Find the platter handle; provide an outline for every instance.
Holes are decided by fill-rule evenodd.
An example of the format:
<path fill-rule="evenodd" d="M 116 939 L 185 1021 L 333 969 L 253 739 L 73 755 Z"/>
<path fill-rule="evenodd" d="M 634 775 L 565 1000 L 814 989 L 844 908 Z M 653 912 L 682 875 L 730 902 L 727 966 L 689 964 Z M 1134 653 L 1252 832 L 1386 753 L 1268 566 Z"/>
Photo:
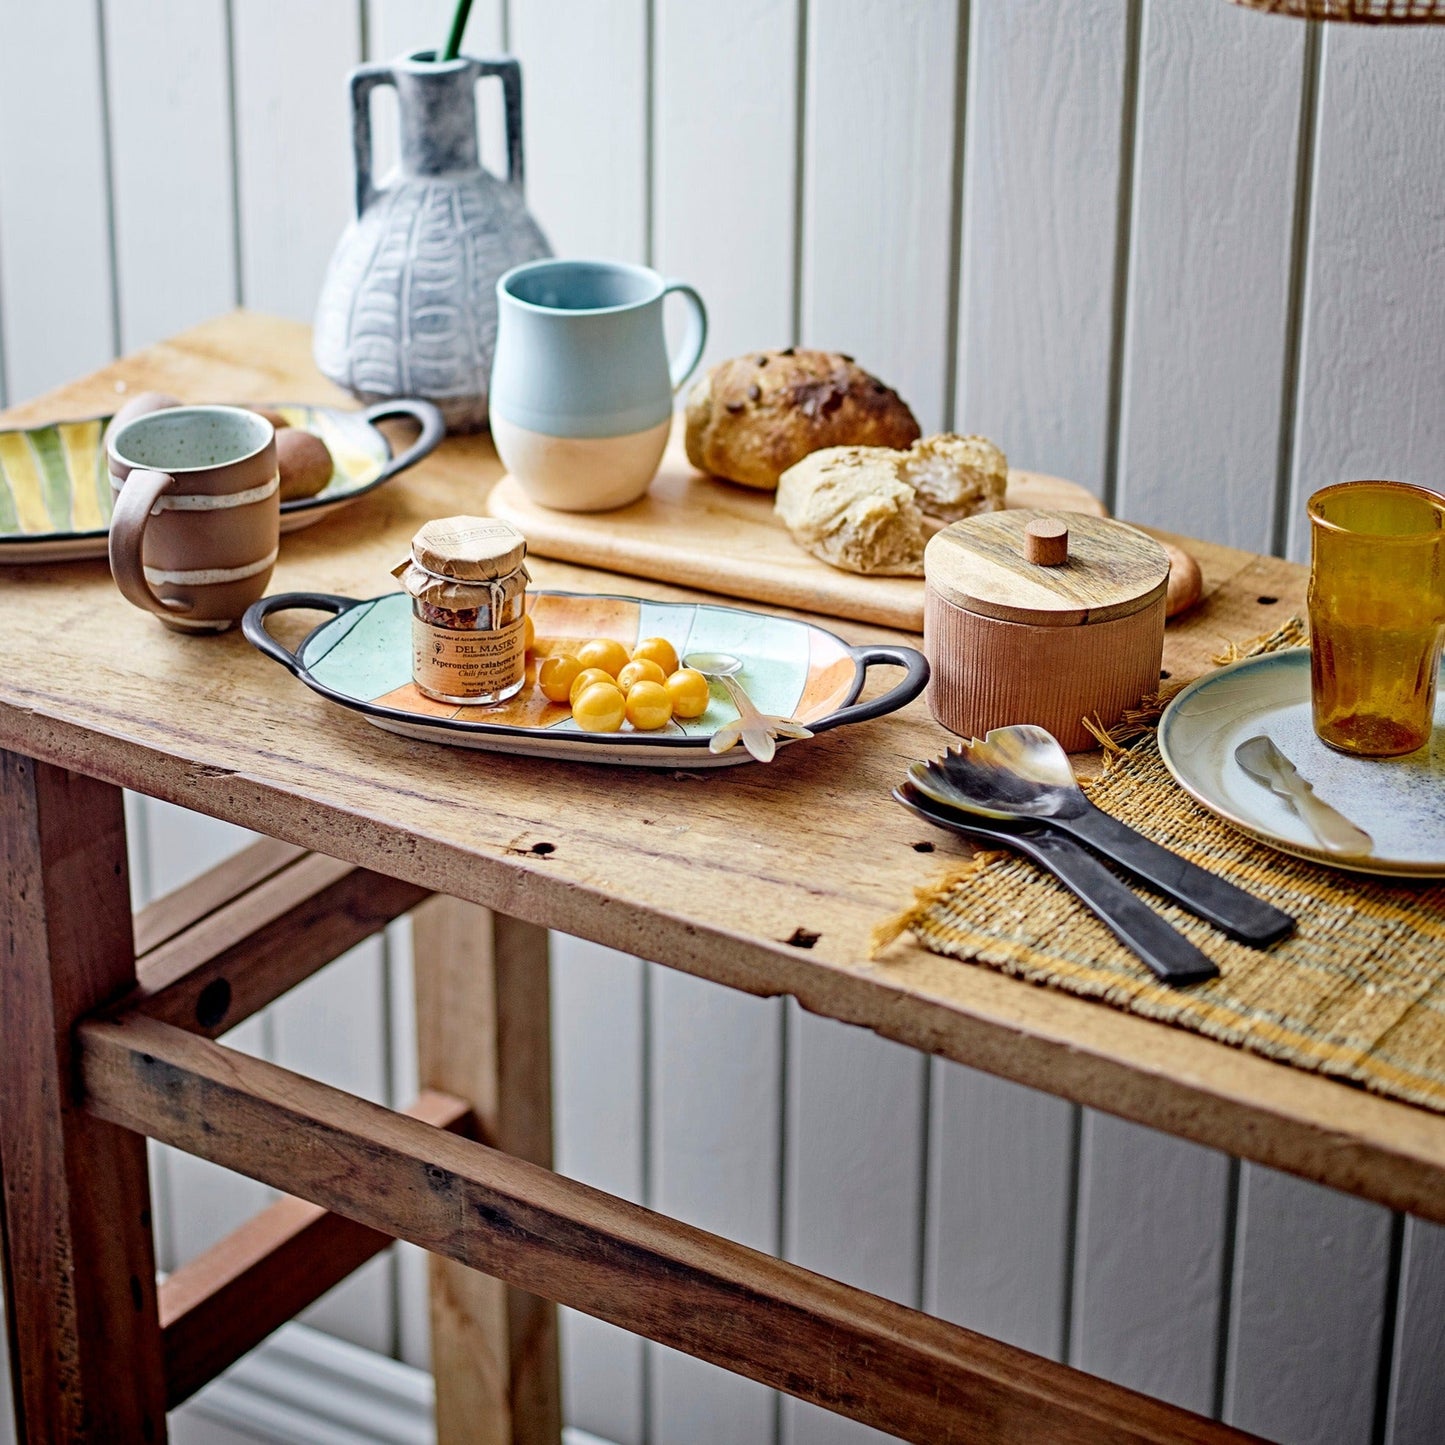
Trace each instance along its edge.
<path fill-rule="evenodd" d="M 387 463 L 373 485 L 380 483 L 430 454 L 446 435 L 446 424 L 440 410 L 430 402 L 414 398 L 397 398 L 376 403 L 364 410 L 361 415 L 365 421 L 374 426 L 376 422 L 392 417 L 407 416 L 417 421 L 421 428 L 420 434 L 409 447 Z"/>
<path fill-rule="evenodd" d="M 272 614 L 287 610 L 315 610 L 338 615 L 355 605 L 355 599 L 332 594 L 290 592 L 264 597 L 249 607 L 242 619 L 242 631 L 245 638 L 262 653 L 284 667 L 295 676 L 301 676 L 303 669 L 296 655 L 270 635 L 265 622 Z"/>
<path fill-rule="evenodd" d="M 905 676 L 886 692 L 865 702 L 854 702 L 810 727 L 816 732 L 847 724 L 865 721 L 885 715 L 907 704 L 921 693 L 929 681 L 930 669 L 926 656 L 916 649 L 900 645 L 880 644 L 867 644 L 849 647 L 848 652 L 865 673 L 869 667 L 877 665 L 895 666 L 905 668 Z"/>

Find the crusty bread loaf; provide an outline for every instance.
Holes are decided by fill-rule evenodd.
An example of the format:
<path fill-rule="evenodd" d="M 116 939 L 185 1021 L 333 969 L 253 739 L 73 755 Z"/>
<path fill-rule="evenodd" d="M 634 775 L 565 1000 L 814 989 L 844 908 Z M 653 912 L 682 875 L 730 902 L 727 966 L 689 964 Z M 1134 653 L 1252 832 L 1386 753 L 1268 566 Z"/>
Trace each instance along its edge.
<path fill-rule="evenodd" d="M 699 380 L 689 396 L 686 413 L 686 450 L 690 462 L 703 471 L 756 488 L 774 490 L 782 473 L 809 454 L 824 448 L 852 445 L 905 448 L 918 438 L 921 430 L 908 407 L 893 390 L 840 353 L 790 348 L 780 351 L 753 352 L 718 364 Z"/>
<path fill-rule="evenodd" d="M 783 473 L 778 486 L 775 508 L 796 542 L 817 557 L 840 569 L 872 575 L 921 576 L 925 537 L 923 521 L 912 486 L 899 480 L 895 452 L 880 448 L 838 447 L 813 452 Z"/>
<path fill-rule="evenodd" d="M 926 516 L 948 523 L 979 513 L 1003 509 L 1008 476 L 1007 457 L 994 443 L 983 437 L 943 434 L 916 441 L 899 462 L 899 477 L 915 488 L 919 507 Z"/>

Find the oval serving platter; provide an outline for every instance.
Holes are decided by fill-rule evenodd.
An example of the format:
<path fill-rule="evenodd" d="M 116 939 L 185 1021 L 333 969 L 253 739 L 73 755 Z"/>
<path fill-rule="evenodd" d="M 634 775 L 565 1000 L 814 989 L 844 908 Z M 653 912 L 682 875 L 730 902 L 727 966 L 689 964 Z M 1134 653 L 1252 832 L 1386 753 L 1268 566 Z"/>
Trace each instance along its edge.
<path fill-rule="evenodd" d="M 1243 660 L 1210 673 L 1183 689 L 1163 712 L 1158 731 L 1160 754 L 1176 781 L 1204 807 L 1258 841 L 1312 862 L 1356 872 L 1403 877 L 1445 878 L 1445 686 L 1437 693 L 1435 725 L 1428 745 L 1404 757 L 1374 759 L 1350 756 L 1326 747 L 1313 732 L 1309 648 L 1297 648 Z M 1270 737 L 1321 797 L 1373 836 L 1374 848 L 1369 854 L 1341 855 L 1323 851 L 1289 804 L 1245 773 L 1233 756 L 1238 743 L 1258 734 Z"/>
<path fill-rule="evenodd" d="M 663 603 L 628 597 L 533 590 L 529 605 L 539 646 L 528 658 L 527 684 L 516 698 L 497 706 L 469 707 L 431 701 L 411 681 L 411 598 L 399 592 L 364 601 L 326 594 L 290 593 L 264 598 L 249 609 L 243 621 L 243 633 L 252 644 L 325 698 L 358 712 L 379 728 L 416 739 L 543 758 L 642 766 L 695 769 L 731 766 L 751 761 L 742 745 L 716 756 L 707 747 L 713 733 L 738 715 L 716 682 L 708 708 L 698 719 L 673 722 L 657 732 L 586 733 L 576 726 L 566 705 L 549 703 L 533 685 L 538 658 L 593 637 L 612 638 L 630 647 L 643 637 L 666 636 L 682 656 L 694 651 L 727 651 L 743 659 L 742 684 L 763 713 L 794 717 L 815 732 L 883 716 L 913 701 L 928 682 L 928 664 L 922 653 L 906 646 L 852 645 L 815 624 L 720 605 Z M 336 614 L 310 632 L 293 653 L 267 632 L 267 618 L 295 608 Z M 869 666 L 902 666 L 906 673 L 887 693 L 858 703 Z"/>
<path fill-rule="evenodd" d="M 0 431 L 0 564 L 26 564 L 105 557 L 112 497 L 106 458 L 101 443 L 109 416 Z M 280 412 L 290 424 L 315 433 L 326 443 L 335 464 L 332 478 L 318 495 L 281 503 L 281 533 L 309 526 L 380 486 L 428 455 L 445 436 L 445 422 L 433 404 L 415 399 L 395 399 L 357 411 L 295 403 L 255 403 Z M 377 422 L 394 417 L 412 417 L 422 428 L 415 441 L 396 456 Z"/>

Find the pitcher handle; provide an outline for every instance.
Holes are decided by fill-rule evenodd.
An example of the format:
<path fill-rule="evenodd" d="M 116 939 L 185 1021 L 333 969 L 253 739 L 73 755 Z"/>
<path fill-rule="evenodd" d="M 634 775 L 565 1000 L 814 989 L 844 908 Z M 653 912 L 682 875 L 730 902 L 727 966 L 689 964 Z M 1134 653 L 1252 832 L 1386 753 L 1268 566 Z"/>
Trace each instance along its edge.
<path fill-rule="evenodd" d="M 689 317 L 678 355 L 669 361 L 669 371 L 673 394 L 677 393 L 694 372 L 701 359 L 706 343 L 708 324 L 706 308 L 701 297 L 694 287 L 680 280 L 670 279 L 664 283 L 663 298 L 672 293 L 680 294 L 689 304 Z"/>
<path fill-rule="evenodd" d="M 508 56 L 485 60 L 474 60 L 476 80 L 494 76 L 500 79 L 503 87 L 507 158 L 506 181 L 515 187 L 520 194 L 524 192 L 524 175 L 522 85 L 521 67 L 518 61 Z"/>
<path fill-rule="evenodd" d="M 352 110 L 352 132 L 355 181 L 355 216 L 358 220 L 378 194 L 372 180 L 372 134 L 370 104 L 372 92 L 381 85 L 395 85 L 394 75 L 389 64 L 368 64 L 355 68 L 350 75 Z"/>

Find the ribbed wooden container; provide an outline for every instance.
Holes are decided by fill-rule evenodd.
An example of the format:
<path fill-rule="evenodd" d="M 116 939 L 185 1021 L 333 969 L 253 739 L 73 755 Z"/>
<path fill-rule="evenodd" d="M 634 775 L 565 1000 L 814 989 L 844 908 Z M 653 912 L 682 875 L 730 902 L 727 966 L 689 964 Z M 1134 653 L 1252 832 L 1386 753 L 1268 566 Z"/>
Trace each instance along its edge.
<path fill-rule="evenodd" d="M 1047 728 L 1069 752 L 1097 746 L 1082 721 L 1087 717 L 1108 727 L 1159 685 L 1169 559 L 1156 542 L 1124 524 L 1067 513 L 1009 512 L 964 520 L 932 539 L 926 558 L 925 648 L 932 670 L 927 700 L 941 725 L 965 737 L 982 737 L 993 728 L 1028 722 Z M 1070 528 L 1070 555 L 1061 566 L 1033 565 L 1024 558 L 1024 532 L 1030 520 L 1064 521 Z"/>

